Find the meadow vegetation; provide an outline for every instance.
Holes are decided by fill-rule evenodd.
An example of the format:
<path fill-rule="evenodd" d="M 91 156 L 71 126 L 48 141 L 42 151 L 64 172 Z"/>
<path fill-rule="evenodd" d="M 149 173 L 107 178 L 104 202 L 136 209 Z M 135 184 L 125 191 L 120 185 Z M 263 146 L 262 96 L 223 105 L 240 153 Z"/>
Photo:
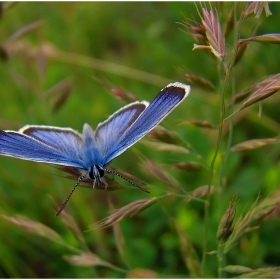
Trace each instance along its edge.
<path fill-rule="evenodd" d="M 279 25 L 280 3 L 255 2 L 251 3 L 239 2 L 216 3 L 150 2 L 127 3 L 117 2 L 70 3 L 62 2 L 21 3 L 3 2 L 1 6 L 0 77 L 0 129 L 17 130 L 26 124 L 48 125 L 72 128 L 81 132 L 84 122 L 89 124 L 94 128 L 121 107 L 136 99 L 151 101 L 161 89 L 170 82 L 179 81 L 191 85 L 192 89 L 189 97 L 181 104 L 151 133 L 112 162 L 112 166 L 130 179 L 149 190 L 149 194 L 140 191 L 119 178 L 110 178 L 112 191 L 78 188 L 62 213 L 56 218 L 55 213 L 76 183 L 55 167 L 6 157 L 0 157 L 0 277 L 92 278 L 223 277 L 280 277 L 280 247 L 279 240 L 280 214 L 280 149 L 279 142 L 280 120 L 279 116 L 280 60 L 279 52 L 280 34 Z"/>

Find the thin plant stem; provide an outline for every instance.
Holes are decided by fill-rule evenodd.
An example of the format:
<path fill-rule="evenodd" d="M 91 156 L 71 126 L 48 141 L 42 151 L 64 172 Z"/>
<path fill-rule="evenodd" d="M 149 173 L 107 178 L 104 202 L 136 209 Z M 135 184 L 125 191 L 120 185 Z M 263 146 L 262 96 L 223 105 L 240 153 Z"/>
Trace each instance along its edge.
<path fill-rule="evenodd" d="M 219 215 L 221 218 L 224 210 L 225 201 L 223 196 L 226 185 L 224 178 L 226 175 L 227 166 L 232 140 L 232 120 L 230 123 L 228 139 L 227 143 L 226 150 L 222 158 L 221 167 L 219 177 L 219 190 L 218 194 L 219 198 L 219 205 L 220 215 Z M 223 247 L 220 243 L 218 246 L 218 255 L 217 253 L 218 259 L 218 274 L 219 278 L 224 278 L 226 277 L 226 273 L 223 269 L 226 265 L 226 256 L 223 252 Z M 234 85 L 233 77 L 232 79 L 232 93 L 235 88 Z M 223 107 L 225 114 L 225 107 Z"/>
<path fill-rule="evenodd" d="M 104 266 L 106 266 L 112 269 L 112 270 L 120 272 L 125 274 L 129 271 L 128 270 L 121 268 L 111 264 L 108 263 Z"/>
<path fill-rule="evenodd" d="M 218 261 L 219 265 L 218 270 L 218 275 L 220 279 L 222 278 L 226 278 L 226 273 L 223 268 L 226 266 L 226 260 L 224 252 L 225 243 L 219 243 L 218 248 Z"/>
<path fill-rule="evenodd" d="M 243 22 L 245 14 L 246 13 L 242 12 L 241 16 L 238 22 L 237 21 L 237 26 L 235 30 L 235 45 L 233 57 L 230 66 L 229 64 L 229 68 L 228 71 L 230 72 L 233 67 L 234 66 L 238 51 L 239 47 L 239 42 L 241 26 Z"/>
<path fill-rule="evenodd" d="M 236 111 L 231 114 L 222 121 L 225 121 L 232 118 L 232 117 L 243 109 L 242 107 L 240 108 Z"/>
<path fill-rule="evenodd" d="M 230 76 L 231 70 L 234 65 L 234 62 L 237 55 L 239 45 L 237 43 L 234 50 L 233 60 L 229 66 L 224 62 L 225 74 L 225 76 L 223 86 L 221 93 L 221 108 L 220 123 L 217 142 L 214 155 L 210 166 L 210 176 L 208 186 L 207 195 L 205 203 L 204 211 L 205 215 L 205 221 L 204 236 L 203 245 L 202 268 L 202 277 L 205 277 L 205 270 L 207 254 L 208 229 L 209 227 L 209 217 L 210 197 L 212 181 L 213 180 L 214 168 L 216 160 L 220 147 L 223 129 L 223 127 L 225 116 L 225 90 L 228 80 Z M 243 20 L 243 16 L 241 16 L 237 30 L 236 35 L 237 38 L 239 38 L 240 31 L 240 27 Z"/>
<path fill-rule="evenodd" d="M 224 209 L 225 201 L 224 197 L 223 196 L 226 185 L 224 178 L 226 173 L 229 155 L 230 153 L 230 148 L 232 144 L 233 128 L 233 124 L 231 119 L 230 121 L 229 132 L 227 144 L 222 163 L 221 167 L 219 185 L 220 185 L 219 198 L 220 217 L 222 217 Z M 226 256 L 223 251 L 224 247 L 220 243 L 218 246 L 218 274 L 219 278 L 226 278 L 226 273 L 223 269 L 226 265 Z M 234 77 L 231 78 L 232 82 L 232 93 L 234 93 L 235 89 L 235 81 Z"/>
<path fill-rule="evenodd" d="M 231 145 L 232 143 L 233 127 L 232 118 L 230 121 L 229 133 L 226 150 L 224 155 L 224 159 L 222 163 L 220 175 L 220 184 L 221 188 L 219 193 L 220 215 L 221 217 L 222 215 L 222 211 L 224 210 L 224 206 L 223 191 L 225 187 L 224 181 L 223 179 L 225 175 Z M 226 255 L 224 252 L 224 245 L 220 243 L 219 242 L 218 249 L 218 274 L 219 278 L 226 278 L 226 273 L 224 269 L 226 265 Z M 235 82 L 235 78 L 231 70 L 233 68 L 238 50 L 239 44 L 236 43 L 235 46 L 234 50 L 234 54 L 232 62 L 229 67 L 227 77 L 231 77 L 230 76 L 231 73 L 232 87 L 232 95 L 234 95 L 235 91 L 235 87 L 236 83 Z M 241 15 L 241 17 L 239 21 L 236 29 L 234 29 L 235 33 L 234 40 L 234 42 L 238 42 L 240 36 L 240 32 L 241 26 L 243 19 L 243 15 Z M 236 18 L 236 4 L 235 6 L 234 13 Z M 237 22 L 237 20 L 234 21 Z"/>
<path fill-rule="evenodd" d="M 156 85 L 168 84 L 171 80 L 167 78 L 151 73 L 150 73 L 133 68 L 118 64 L 90 57 L 68 52 L 62 51 L 49 45 L 45 52 L 48 58 L 53 60 L 91 68 L 106 72 L 112 73 L 140 81 Z"/>
<path fill-rule="evenodd" d="M 223 125 L 223 121 L 225 113 L 224 97 L 225 87 L 227 83 L 228 77 L 227 75 L 226 75 L 222 91 L 222 99 L 221 97 L 222 105 L 222 109 L 220 119 L 220 124 L 218 133 L 218 137 L 215 151 L 210 167 L 210 175 L 207 192 L 207 195 L 204 208 L 205 218 L 205 225 L 204 232 L 203 247 L 202 268 L 202 277 L 205 278 L 205 269 L 207 254 L 208 229 L 209 227 L 209 215 L 210 199 L 212 180 L 213 180 L 214 168 L 217 156 L 219 151 L 222 135 Z"/>

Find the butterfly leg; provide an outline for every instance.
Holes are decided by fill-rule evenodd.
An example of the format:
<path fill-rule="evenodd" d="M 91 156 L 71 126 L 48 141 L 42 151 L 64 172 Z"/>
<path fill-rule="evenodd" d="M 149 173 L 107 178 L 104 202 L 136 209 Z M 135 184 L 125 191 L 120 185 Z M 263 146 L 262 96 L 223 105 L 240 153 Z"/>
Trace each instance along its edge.
<path fill-rule="evenodd" d="M 93 182 L 93 190 L 95 188 L 96 184 L 96 179 L 94 179 Z"/>
<path fill-rule="evenodd" d="M 102 179 L 102 183 L 105 185 L 105 189 L 107 192 L 108 184 L 106 181 L 106 180 Z"/>

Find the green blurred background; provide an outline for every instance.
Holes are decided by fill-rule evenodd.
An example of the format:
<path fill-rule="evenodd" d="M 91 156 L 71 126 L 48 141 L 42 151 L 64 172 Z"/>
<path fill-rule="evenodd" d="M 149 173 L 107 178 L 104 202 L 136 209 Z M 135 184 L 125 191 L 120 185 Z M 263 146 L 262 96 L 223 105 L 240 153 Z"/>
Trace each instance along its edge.
<path fill-rule="evenodd" d="M 1 54 L 2 60 L 0 70 L 0 129 L 17 130 L 25 124 L 37 124 L 70 127 L 81 132 L 83 124 L 87 122 L 93 129 L 124 104 L 116 99 L 104 85 L 104 81 L 134 94 L 140 99 L 150 100 L 170 81 L 185 81 L 178 69 L 189 70 L 212 81 L 215 86 L 219 84 L 215 59 L 201 50 L 192 51 L 194 41 L 178 23 L 188 18 L 199 20 L 194 3 L 177 2 L 149 2 L 127 3 L 118 2 L 70 3 L 27 3 L 21 2 L 3 10 L 0 24 Z M 186 277 L 189 273 L 180 254 L 180 241 L 166 213 L 175 218 L 183 229 L 201 258 L 203 234 L 203 204 L 198 202 L 187 203 L 178 198 L 168 197 L 135 217 L 121 222 L 129 263 L 132 268 L 145 268 L 155 271 L 162 277 Z M 61 235 L 64 241 L 77 248 L 81 245 L 55 214 L 54 199 L 59 205 L 67 196 L 75 183 L 64 178 L 54 167 L 0 156 L 0 214 L 11 215 L 20 214 L 43 223 Z M 45 277 L 50 278 L 125 277 L 125 275 L 103 267 L 92 268 L 73 266 L 61 257 L 72 252 L 44 238 L 31 234 L 4 219 L 0 219 L 0 277 Z M 234 194 L 239 198 L 238 213 L 255 201 L 259 193 L 266 197 L 280 186 L 279 165 L 279 145 L 272 145 L 261 149 L 231 154 L 227 172 L 228 188 L 224 193 L 225 205 L 221 206 L 215 197 L 211 208 L 209 238 L 209 250 L 216 250 L 216 232 L 222 209 Z M 173 129 L 196 149 L 209 165 L 214 151 L 217 132 L 189 125 L 177 125 L 183 121 L 201 119 L 218 123 L 220 110 L 217 93 L 203 91 L 194 86 L 190 96 L 162 123 L 166 128 Z M 113 161 L 112 165 L 136 176 L 151 184 L 163 187 L 144 167 L 140 158 L 146 157 L 165 167 L 188 192 L 208 183 L 209 175 L 207 170 L 197 173 L 184 173 L 172 169 L 171 164 L 185 160 L 195 160 L 194 156 L 156 151 L 140 142 Z M 229 255 L 229 262 L 252 267 L 280 265 L 279 218 L 268 220 L 261 229 L 247 234 Z M 108 215 L 107 197 L 111 197 L 116 208 L 149 196 L 134 189 L 125 189 L 114 192 L 102 192 L 80 188 L 75 193 L 66 208 L 83 231 L 89 226 Z M 236 69 L 237 91 L 259 80 L 262 76 L 278 73 L 280 64 L 279 45 L 251 44 Z M 262 119 L 257 117 L 258 107 L 248 108 L 241 116 L 234 129 L 233 144 L 256 138 L 274 137 L 279 134 L 279 96 L 276 94 L 264 102 L 264 115 Z M 95 254 L 120 267 L 125 266 L 117 250 L 112 228 L 104 230 L 83 232 L 88 246 Z M 252 17 L 245 22 L 241 34 L 249 37 L 260 23 L 257 34 L 279 31 L 280 3 L 271 3 L 272 16 L 258 20 Z M 54 105 L 64 88 L 53 89 L 60 83 L 66 86 L 66 94 L 71 94 L 55 112 Z M 210 256 L 207 265 L 207 276 L 216 278 L 216 257 Z M 36 27 L 14 39 L 11 36 L 33 21 Z M 219 6 L 222 23 L 227 19 L 227 12 L 232 3 Z M 5 61 L 5 45 L 10 59 Z M 49 58 L 44 55 L 44 48 L 48 48 Z M 159 191 L 153 190 L 151 195 L 160 195 Z M 92 57 L 101 61 L 91 61 Z"/>

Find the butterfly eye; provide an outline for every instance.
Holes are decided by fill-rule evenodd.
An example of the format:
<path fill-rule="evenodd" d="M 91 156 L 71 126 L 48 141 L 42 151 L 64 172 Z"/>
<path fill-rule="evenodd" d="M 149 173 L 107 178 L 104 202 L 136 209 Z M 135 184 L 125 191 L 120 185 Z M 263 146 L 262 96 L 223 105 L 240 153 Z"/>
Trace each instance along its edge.
<path fill-rule="evenodd" d="M 95 177 L 93 173 L 93 167 L 91 167 L 89 171 L 89 176 L 91 179 L 95 179 Z"/>
<path fill-rule="evenodd" d="M 105 174 L 105 173 L 104 169 L 97 165 L 96 166 L 96 167 L 98 171 L 100 178 L 102 178 Z"/>

